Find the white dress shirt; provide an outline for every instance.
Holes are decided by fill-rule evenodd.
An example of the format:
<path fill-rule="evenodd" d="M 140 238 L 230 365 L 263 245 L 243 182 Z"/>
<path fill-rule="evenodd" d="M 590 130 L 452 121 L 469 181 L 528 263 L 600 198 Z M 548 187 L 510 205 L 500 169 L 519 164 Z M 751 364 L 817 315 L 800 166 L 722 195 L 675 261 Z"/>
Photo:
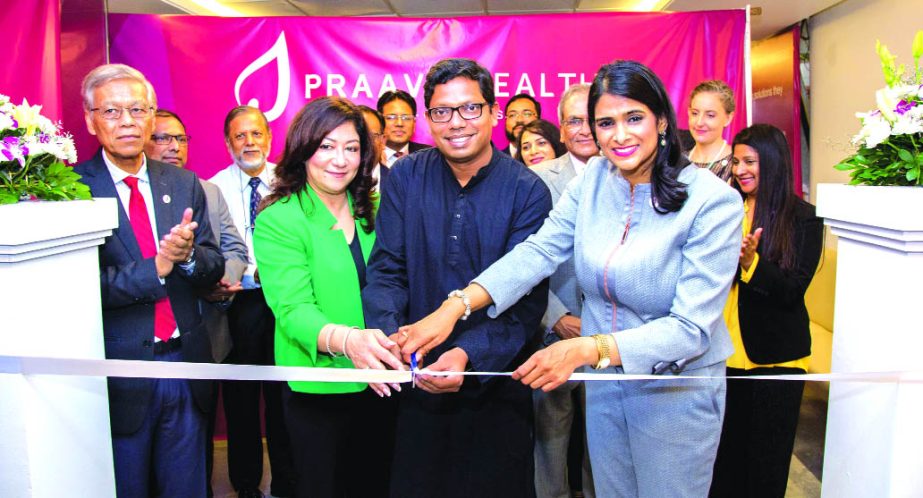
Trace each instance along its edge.
<path fill-rule="evenodd" d="M 250 217 L 250 208 L 251 188 L 249 182 L 251 177 L 240 169 L 236 164 L 231 164 L 208 180 L 218 186 L 227 203 L 229 211 L 235 225 L 248 248 L 248 267 L 241 280 L 242 286 L 246 289 L 259 288 L 259 284 L 254 281 L 254 275 L 256 268 L 253 244 L 252 221 Z M 262 171 L 258 176 L 261 181 L 257 189 L 261 196 L 265 197 L 271 193 L 270 186 L 274 178 L 273 172 L 276 166 L 274 163 L 267 162 Z"/>
<path fill-rule="evenodd" d="M 391 167 L 400 157 L 395 157 L 398 152 L 402 152 L 402 158 L 409 154 L 409 141 L 398 151 L 396 151 L 387 146 L 385 147 L 386 159 L 386 166 Z"/>

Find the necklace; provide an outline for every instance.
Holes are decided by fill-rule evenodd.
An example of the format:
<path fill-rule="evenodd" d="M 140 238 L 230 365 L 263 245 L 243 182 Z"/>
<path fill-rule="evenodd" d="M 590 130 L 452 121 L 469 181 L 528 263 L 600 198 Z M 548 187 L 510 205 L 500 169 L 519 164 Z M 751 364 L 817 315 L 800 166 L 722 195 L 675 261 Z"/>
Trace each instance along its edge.
<path fill-rule="evenodd" d="M 710 162 L 706 163 L 702 162 L 696 162 L 696 164 L 701 165 L 705 168 L 711 170 L 718 160 L 722 155 L 727 145 L 727 141 L 722 141 L 722 146 L 715 155 Z M 689 156 L 691 161 L 697 150 L 698 144 L 696 144 L 690 152 Z M 721 162 L 721 167 L 726 166 L 727 159 L 723 159 Z"/>

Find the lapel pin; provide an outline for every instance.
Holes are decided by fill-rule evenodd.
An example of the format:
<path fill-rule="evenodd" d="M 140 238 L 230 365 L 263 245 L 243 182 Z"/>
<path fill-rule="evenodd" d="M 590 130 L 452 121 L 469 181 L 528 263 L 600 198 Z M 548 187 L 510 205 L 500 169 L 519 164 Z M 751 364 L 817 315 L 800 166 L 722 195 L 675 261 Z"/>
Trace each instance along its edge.
<path fill-rule="evenodd" d="M 164 195 L 162 198 L 163 203 L 168 204 L 171 202 L 171 197 L 168 195 Z"/>

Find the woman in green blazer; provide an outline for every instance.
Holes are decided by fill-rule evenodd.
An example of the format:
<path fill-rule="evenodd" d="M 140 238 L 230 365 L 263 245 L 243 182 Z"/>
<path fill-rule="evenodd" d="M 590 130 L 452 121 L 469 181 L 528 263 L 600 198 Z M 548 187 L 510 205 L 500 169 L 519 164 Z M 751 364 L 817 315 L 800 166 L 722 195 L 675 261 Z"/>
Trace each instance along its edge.
<path fill-rule="evenodd" d="M 375 182 L 370 174 L 377 160 L 361 111 L 346 99 L 327 97 L 310 102 L 297 114 L 288 131 L 284 154 L 276 168 L 272 194 L 266 197 L 254 236 L 255 255 L 265 296 L 276 318 L 275 353 L 276 365 L 342 368 L 402 369 L 398 347 L 379 330 L 365 330 L 360 293 L 365 281 L 365 264 L 375 240 L 374 221 L 376 199 L 371 192 Z M 393 433 L 392 405 L 377 398 L 392 394 L 388 386 L 353 383 L 289 382 L 283 390 L 283 403 L 297 473 L 296 496 L 386 496 L 391 454 L 387 434 Z"/>

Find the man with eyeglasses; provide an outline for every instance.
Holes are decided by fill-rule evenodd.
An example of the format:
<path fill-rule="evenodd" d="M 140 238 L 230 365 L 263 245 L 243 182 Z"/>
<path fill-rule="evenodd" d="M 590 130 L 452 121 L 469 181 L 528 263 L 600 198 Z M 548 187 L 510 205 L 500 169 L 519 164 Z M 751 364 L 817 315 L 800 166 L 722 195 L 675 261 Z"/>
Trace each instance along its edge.
<path fill-rule="evenodd" d="M 270 191 L 275 164 L 268 161 L 272 136 L 266 117 L 259 109 L 248 106 L 238 106 L 229 111 L 224 122 L 224 130 L 226 145 L 233 162 L 210 179 L 220 189 L 226 200 L 234 223 L 247 246 L 249 263 L 241 281 L 242 289 L 235 297 L 228 311 L 229 327 L 233 345 L 225 361 L 232 364 L 274 365 L 274 346 L 275 318 L 265 301 L 253 252 L 253 232 L 257 227 L 260 202 Z M 221 385 L 228 440 L 228 473 L 233 487 L 241 498 L 262 497 L 260 489 L 263 467 L 263 449 L 260 419 L 260 396 L 264 399 L 266 436 L 272 478 L 271 493 L 277 497 L 292 496 L 294 479 L 291 450 L 282 410 L 281 383 L 254 381 L 222 381 Z"/>
<path fill-rule="evenodd" d="M 123 64 L 108 64 L 92 69 L 81 84 L 87 130 L 99 140 L 101 148 L 93 158 L 74 167 L 95 198 L 117 198 L 119 225 L 99 249 L 100 279 L 104 345 L 107 358 L 172 362 L 211 363 L 212 358 L 209 338 L 202 321 L 197 292 L 216 283 L 223 274 L 224 262 L 215 240 L 207 213 L 205 194 L 195 174 L 144 156 L 144 146 L 152 133 L 157 98 L 153 88 L 141 72 Z M 112 377 L 107 380 L 117 496 L 206 496 L 205 434 L 213 387 L 212 381 L 177 379 L 132 379 Z"/>
<path fill-rule="evenodd" d="M 593 498 L 594 494 L 590 465 L 584 442 L 582 416 L 585 404 L 584 383 L 567 382 L 551 392 L 533 391 L 535 414 L 535 443 L 536 489 L 538 498 L 568 498 L 577 483 L 568 483 L 568 468 L 582 470 L 582 491 L 585 498 Z M 599 153 L 588 122 L 587 104 L 590 85 L 585 83 L 571 86 L 564 92 L 558 106 L 558 115 L 561 125 L 561 139 L 569 153 L 531 168 L 550 189 L 553 201 L 557 203 L 568 183 L 585 169 L 588 160 Z M 548 307 L 541 322 L 542 347 L 561 340 L 581 336 L 582 299 L 576 276 L 574 260 L 572 256 L 551 275 Z M 572 425 L 575 421 L 580 429 L 572 431 Z M 568 451 L 570 446 L 578 451 Z"/>
<path fill-rule="evenodd" d="M 512 157 L 516 157 L 518 151 L 516 145 L 525 126 L 541 117 L 541 105 L 535 98 L 530 95 L 525 93 L 521 93 L 513 96 L 507 103 L 504 111 L 505 125 L 505 133 L 509 143 L 507 148 L 502 151 Z"/>
<path fill-rule="evenodd" d="M 415 100 L 408 92 L 401 90 L 384 92 L 379 98 L 377 105 L 378 112 L 382 114 L 385 120 L 384 134 L 386 142 L 385 153 L 385 165 L 391 167 L 400 158 L 420 150 L 429 149 L 429 145 L 418 143 L 411 141 L 415 131 L 417 105 Z"/>
<path fill-rule="evenodd" d="M 468 300 L 459 289 L 540 227 L 552 205 L 549 191 L 536 175 L 493 147 L 490 134 L 497 123 L 493 79 L 486 69 L 470 59 L 443 59 L 428 71 L 424 87 L 427 121 L 436 147 L 410 155 L 392 170 L 382 196 L 377 222 L 378 239 L 370 257 L 363 297 L 366 327 L 382 329 L 400 344 L 405 344 L 413 330 L 401 326 L 420 320 L 441 305 Z M 440 377 L 424 375 L 416 377 L 416 388 L 401 392 L 390 496 L 411 497 L 534 496 L 532 452 L 532 405 L 530 389 L 506 377 L 478 378 L 455 375 Z M 545 283 L 503 314 L 489 319 L 486 310 L 469 314 L 442 345 L 422 351 L 419 367 L 437 371 L 511 371 L 533 352 L 549 291 Z M 404 351 L 404 360 L 410 364 L 410 351 Z"/>
<path fill-rule="evenodd" d="M 360 105 L 357 107 L 362 111 L 364 120 L 371 136 L 373 140 L 373 152 L 378 159 L 377 163 L 372 172 L 372 176 L 377 182 L 375 188 L 380 194 L 382 187 L 390 172 L 390 168 L 385 164 L 385 141 L 383 131 L 385 127 L 385 121 L 383 116 L 377 111 L 365 105 Z"/>
<path fill-rule="evenodd" d="M 209 289 L 200 291 L 200 295 L 208 304 L 202 307 L 203 319 L 210 338 L 213 361 L 217 363 L 223 362 L 231 348 L 231 338 L 228 326 L 227 310 L 235 294 L 242 289 L 240 280 L 247 265 L 247 247 L 237 230 L 230 215 L 225 199 L 216 185 L 200 178 L 207 202 L 209 220 L 225 261 L 225 273 L 221 280 Z M 165 109 L 156 109 L 154 131 L 145 147 L 145 152 L 149 158 L 171 164 L 184 169 L 188 159 L 188 149 L 190 138 L 186 133 L 185 125 L 176 113 Z M 211 485 L 213 465 L 213 440 L 216 414 L 212 413 L 208 420 L 206 439 L 206 482 L 209 498 L 213 495 Z M 216 408 L 218 392 L 215 388 L 211 405 L 212 411 Z"/>

